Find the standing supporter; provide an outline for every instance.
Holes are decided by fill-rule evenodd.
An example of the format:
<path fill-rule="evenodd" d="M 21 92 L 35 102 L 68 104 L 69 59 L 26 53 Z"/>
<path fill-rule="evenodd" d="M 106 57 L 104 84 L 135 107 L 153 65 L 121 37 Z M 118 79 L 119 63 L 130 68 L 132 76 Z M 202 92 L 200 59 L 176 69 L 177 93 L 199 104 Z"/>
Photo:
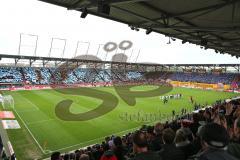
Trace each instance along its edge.
<path fill-rule="evenodd" d="M 231 143 L 228 146 L 228 152 L 232 155 L 238 158 L 239 160 L 240 158 L 240 118 L 238 118 L 235 120 L 234 127 L 234 133 L 231 139 Z"/>
<path fill-rule="evenodd" d="M 202 151 L 198 154 L 196 155 L 195 159 L 198 160 L 237 160 L 236 158 L 229 154 L 226 150 L 226 146 L 228 145 L 229 141 L 229 137 L 226 129 L 222 126 L 218 124 L 214 123 L 208 123 L 210 124 L 206 124 L 202 129 L 201 135 L 202 143 Z"/>
<path fill-rule="evenodd" d="M 114 153 L 116 156 L 118 160 L 125 160 L 125 159 L 124 155 L 125 156 L 127 152 L 125 148 L 123 147 L 122 140 L 119 136 L 118 136 L 114 138 L 113 141 L 114 144 L 113 149 Z"/>
<path fill-rule="evenodd" d="M 114 153 L 112 149 L 110 149 L 110 147 L 108 143 L 104 145 L 103 148 L 104 152 L 100 159 L 101 160 L 118 160 Z"/>
<path fill-rule="evenodd" d="M 80 157 L 80 160 L 89 160 L 90 159 L 89 156 L 90 155 L 84 154 L 83 153 Z"/>
<path fill-rule="evenodd" d="M 65 154 L 63 157 L 63 160 L 69 160 L 70 159 L 70 155 L 69 154 Z"/>
<path fill-rule="evenodd" d="M 150 145 L 150 149 L 153 151 L 159 151 L 161 148 L 162 143 L 163 145 L 162 138 L 162 132 L 164 128 L 163 124 L 159 122 L 160 123 L 157 123 L 154 127 L 154 132 L 155 136 L 152 141 Z"/>
<path fill-rule="evenodd" d="M 193 123 L 191 124 L 190 124 L 189 128 L 190 128 L 194 136 L 196 136 L 197 130 L 198 132 L 198 127 L 200 126 L 199 121 L 200 121 L 200 117 L 199 113 L 194 113 L 192 117 L 192 119 Z"/>
<path fill-rule="evenodd" d="M 161 157 L 155 152 L 149 151 L 148 149 L 148 145 L 147 138 L 146 134 L 141 131 L 136 131 L 133 135 L 133 150 L 135 154 L 135 156 L 131 159 L 136 160 L 161 160 Z"/>
<path fill-rule="evenodd" d="M 152 126 L 148 126 L 147 129 L 146 134 L 148 143 L 148 147 L 150 151 L 151 149 L 153 152 L 154 148 L 152 144 L 153 144 L 153 142 L 154 138 L 155 140 L 154 127 Z"/>
<path fill-rule="evenodd" d="M 101 157 L 103 153 L 103 152 L 99 144 L 98 144 L 94 146 L 94 150 L 92 152 L 90 148 L 89 150 L 91 155 L 92 156 L 97 160 L 99 160 Z"/>
<path fill-rule="evenodd" d="M 159 153 L 163 160 L 184 160 L 186 159 L 184 154 L 181 149 L 177 148 L 174 143 L 175 136 L 175 132 L 172 129 L 168 128 L 166 130 L 165 128 L 162 134 L 163 143 L 164 143 L 162 147 L 162 148 Z"/>
<path fill-rule="evenodd" d="M 176 147 L 180 149 L 184 152 L 185 156 L 186 159 L 191 156 L 195 154 L 196 154 L 194 145 L 191 143 L 189 139 L 193 139 L 191 138 L 187 138 L 191 136 L 192 136 L 192 132 L 187 128 L 180 128 L 182 129 L 178 129 L 176 133 L 175 140 L 174 139 Z"/>
<path fill-rule="evenodd" d="M 61 153 L 59 152 L 55 152 L 51 154 L 51 160 L 63 160 L 62 156 L 61 158 Z"/>

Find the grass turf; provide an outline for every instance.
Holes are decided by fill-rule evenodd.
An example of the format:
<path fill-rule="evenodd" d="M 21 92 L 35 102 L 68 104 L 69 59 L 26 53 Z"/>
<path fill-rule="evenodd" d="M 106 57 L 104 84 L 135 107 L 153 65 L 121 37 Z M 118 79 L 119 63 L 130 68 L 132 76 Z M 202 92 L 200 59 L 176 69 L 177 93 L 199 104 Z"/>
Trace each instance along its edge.
<path fill-rule="evenodd" d="M 129 106 L 122 100 L 118 96 L 113 87 L 99 87 L 95 89 L 108 92 L 114 94 L 119 99 L 118 106 L 112 111 L 98 118 L 86 121 L 63 121 L 57 118 L 55 114 L 55 108 L 56 104 L 65 99 L 70 99 L 74 102 L 69 110 L 74 113 L 79 113 L 89 111 L 97 107 L 101 102 L 101 100 L 96 99 L 83 96 L 66 95 L 56 91 L 57 90 L 42 90 L 20 91 L 4 91 L 4 95 L 12 95 L 15 103 L 14 110 L 15 115 L 22 128 L 14 130 L 8 130 L 8 134 L 15 150 L 17 158 L 21 160 L 32 159 L 41 159 L 49 156 L 49 152 L 57 150 L 63 152 L 72 150 L 102 141 L 104 137 L 113 134 L 122 135 L 131 131 L 144 124 L 153 123 L 153 119 L 131 119 L 129 116 L 140 113 L 144 116 L 148 114 L 152 114 L 161 112 L 162 114 L 171 115 L 173 109 L 179 112 L 183 108 L 193 109 L 193 105 L 189 102 L 189 98 L 191 95 L 198 104 L 210 104 L 220 99 L 226 99 L 237 95 L 233 93 L 200 90 L 196 89 L 175 88 L 166 95 L 180 93 L 184 96 L 180 99 L 170 100 L 167 104 L 163 104 L 159 97 L 138 98 L 135 106 Z M 139 91 L 151 90 L 155 86 L 139 86 L 132 89 Z M 72 91 L 77 89 L 68 89 Z"/>

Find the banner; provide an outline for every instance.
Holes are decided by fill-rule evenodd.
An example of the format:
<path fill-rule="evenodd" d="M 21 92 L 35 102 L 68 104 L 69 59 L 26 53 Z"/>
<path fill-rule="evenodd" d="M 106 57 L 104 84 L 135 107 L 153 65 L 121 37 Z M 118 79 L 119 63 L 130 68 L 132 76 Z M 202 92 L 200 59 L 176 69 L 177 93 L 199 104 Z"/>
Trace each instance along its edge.
<path fill-rule="evenodd" d="M 8 111 L 0 111 L 0 119 L 14 119 L 15 117 L 13 113 L 14 112 Z"/>
<path fill-rule="evenodd" d="M 194 88 L 207 89 L 222 90 L 226 90 L 230 89 L 230 85 L 217 84 L 200 83 L 192 82 L 187 82 L 175 81 L 171 81 L 171 84 L 176 87 L 181 87 Z"/>
<path fill-rule="evenodd" d="M 3 128 L 6 129 L 20 129 L 21 128 L 17 120 L 2 120 Z"/>

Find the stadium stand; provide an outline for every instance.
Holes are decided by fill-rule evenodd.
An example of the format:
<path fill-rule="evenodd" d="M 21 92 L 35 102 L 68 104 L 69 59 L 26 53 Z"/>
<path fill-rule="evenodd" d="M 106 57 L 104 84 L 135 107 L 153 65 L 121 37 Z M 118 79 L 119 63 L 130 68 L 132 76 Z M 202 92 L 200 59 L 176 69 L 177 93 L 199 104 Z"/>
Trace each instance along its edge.
<path fill-rule="evenodd" d="M 129 159 L 138 160 L 152 160 L 156 159 L 169 160 L 195 160 L 235 160 L 240 159 L 239 151 L 240 147 L 240 107 L 236 107 L 240 105 L 240 99 L 229 102 L 223 101 L 217 101 L 212 107 L 201 110 L 197 113 L 182 115 L 178 117 L 171 122 L 162 123 L 158 123 L 154 126 L 144 126 L 139 130 L 125 135 L 121 137 L 113 135 L 110 137 L 106 137 L 102 143 L 87 147 L 86 149 L 80 149 L 70 153 L 66 153 L 62 155 L 58 152 L 52 154 L 52 160 L 57 160 L 61 159 L 68 160 L 80 160 L 82 156 L 87 157 L 87 159 L 96 160 L 106 160 L 104 159 L 119 160 Z M 224 112 L 219 112 L 221 110 Z"/>
<path fill-rule="evenodd" d="M 232 73 L 222 73 L 218 74 L 210 73 L 203 74 L 199 73 L 169 72 L 161 72 L 147 73 L 136 71 L 129 71 L 125 73 L 117 70 L 102 69 L 96 69 L 78 68 L 71 70 L 58 70 L 54 68 L 44 68 L 22 67 L 17 68 L 13 67 L 0 67 L 0 83 L 16 83 L 39 84 L 49 84 L 53 81 L 58 82 L 62 82 L 66 84 L 72 84 L 84 82 L 88 83 L 95 82 L 109 82 L 113 80 L 118 81 L 137 81 L 145 79 L 151 80 L 162 79 L 170 79 L 175 81 L 204 83 L 215 84 L 219 83 L 231 85 L 233 81 L 240 84 L 240 79 L 238 74 Z"/>
<path fill-rule="evenodd" d="M 11 67 L 0 67 L 0 82 L 3 83 L 18 83 L 23 81 L 23 78 L 21 74 L 17 68 Z"/>
<path fill-rule="evenodd" d="M 216 83 L 231 84 L 231 83 L 235 77 L 235 74 L 228 73 L 216 74 L 208 73 L 204 74 L 194 73 L 181 73 L 177 72 L 179 73 L 175 73 L 170 77 L 169 78 L 173 80 L 188 82 L 189 81 L 193 82 L 208 83 L 212 83 L 210 84 Z"/>

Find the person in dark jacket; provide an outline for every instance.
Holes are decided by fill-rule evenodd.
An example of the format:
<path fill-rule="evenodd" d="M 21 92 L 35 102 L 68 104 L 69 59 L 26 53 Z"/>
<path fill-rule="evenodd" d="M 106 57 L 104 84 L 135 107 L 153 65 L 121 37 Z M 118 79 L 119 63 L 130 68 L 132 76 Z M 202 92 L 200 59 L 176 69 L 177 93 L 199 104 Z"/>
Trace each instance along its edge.
<path fill-rule="evenodd" d="M 163 145 L 162 138 L 162 132 L 164 128 L 163 124 L 161 123 L 157 123 L 154 127 L 154 132 L 155 136 L 153 137 L 151 141 L 150 148 L 152 151 L 160 151 L 161 147 L 162 143 Z"/>
<path fill-rule="evenodd" d="M 133 150 L 135 154 L 135 156 L 131 159 L 134 160 L 161 160 L 161 158 L 158 153 L 151 151 L 148 150 L 148 143 L 146 134 L 141 131 L 136 131 L 133 135 Z"/>
<path fill-rule="evenodd" d="M 200 160 L 236 160 L 238 159 L 231 155 L 226 151 L 226 146 L 228 145 L 229 141 L 229 137 L 226 129 L 222 126 L 218 124 L 214 123 L 209 123 L 204 126 L 203 129 L 201 137 L 202 141 L 202 152 L 196 155 L 195 159 Z"/>
<path fill-rule="evenodd" d="M 159 152 L 160 157 L 161 156 L 163 160 L 185 160 L 185 155 L 182 151 L 182 150 L 176 147 L 174 143 L 175 136 L 175 132 L 170 128 L 166 128 L 168 129 L 164 129 L 162 136 L 162 138 L 164 145 L 163 143 L 162 148 Z"/>
<path fill-rule="evenodd" d="M 234 131 L 233 136 L 229 145 L 228 146 L 228 153 L 229 153 L 239 159 L 240 159 L 240 118 L 237 118 L 234 123 Z"/>
<path fill-rule="evenodd" d="M 111 150 L 109 144 L 105 144 L 103 147 L 104 152 L 100 159 L 101 160 L 117 160 L 117 158 L 112 149 Z"/>
<path fill-rule="evenodd" d="M 61 158 L 61 153 L 59 152 L 53 152 L 51 155 L 51 160 L 63 160 L 62 156 Z"/>
<path fill-rule="evenodd" d="M 197 130 L 198 132 L 198 127 L 200 126 L 199 121 L 200 121 L 200 117 L 198 113 L 194 113 L 192 119 L 193 123 L 191 123 L 189 127 L 191 130 L 194 136 L 196 136 Z"/>
<path fill-rule="evenodd" d="M 125 160 L 125 157 L 124 156 L 126 155 L 127 151 L 124 147 L 122 143 L 122 141 L 121 137 L 118 136 L 114 138 L 113 141 L 113 145 L 114 143 L 113 148 L 114 154 L 115 154 L 118 160 Z"/>
<path fill-rule="evenodd" d="M 153 146 L 153 143 L 155 139 L 154 128 L 154 126 L 148 126 L 146 132 L 148 144 L 148 149 L 154 151 L 155 150 L 155 146 Z"/>
<path fill-rule="evenodd" d="M 184 152 L 185 156 L 186 159 L 191 156 L 197 153 L 196 151 L 195 153 L 195 147 L 190 141 L 188 138 L 192 133 L 190 129 L 185 128 L 182 128 L 178 129 L 176 133 L 175 140 L 174 139 L 176 147 L 180 149 Z"/>

